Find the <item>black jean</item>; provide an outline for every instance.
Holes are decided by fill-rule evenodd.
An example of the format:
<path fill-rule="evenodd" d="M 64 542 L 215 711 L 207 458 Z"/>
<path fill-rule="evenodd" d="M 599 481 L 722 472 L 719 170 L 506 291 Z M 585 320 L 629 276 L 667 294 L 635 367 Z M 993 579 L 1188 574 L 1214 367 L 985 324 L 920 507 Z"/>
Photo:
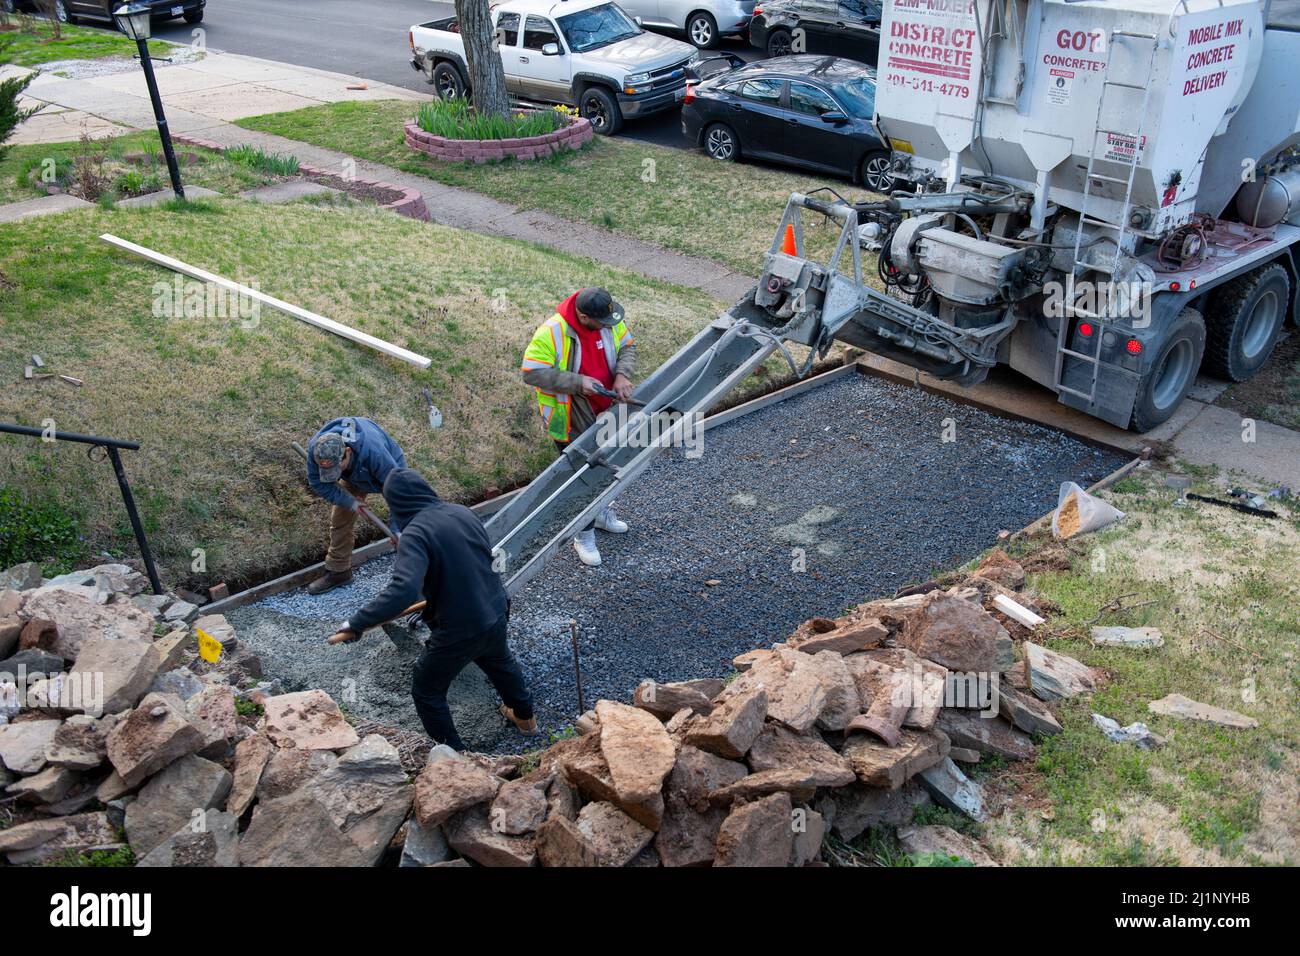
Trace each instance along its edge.
<path fill-rule="evenodd" d="M 459 751 L 466 748 L 457 732 L 446 699 L 447 692 L 455 677 L 471 662 L 482 670 L 507 706 L 521 719 L 533 717 L 533 703 L 522 670 L 509 649 L 507 638 L 508 610 L 493 627 L 477 635 L 465 638 L 432 637 L 414 667 L 412 691 L 415 707 L 428 735 L 437 743 L 444 743 Z"/>

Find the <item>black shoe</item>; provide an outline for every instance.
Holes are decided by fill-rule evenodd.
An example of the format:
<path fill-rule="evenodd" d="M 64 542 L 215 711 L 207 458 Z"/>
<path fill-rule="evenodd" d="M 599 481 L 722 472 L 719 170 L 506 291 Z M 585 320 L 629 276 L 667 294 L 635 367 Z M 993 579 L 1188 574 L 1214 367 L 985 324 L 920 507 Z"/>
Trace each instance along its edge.
<path fill-rule="evenodd" d="M 312 595 L 319 595 L 351 582 L 353 578 L 353 571 L 349 569 L 341 572 L 327 571 L 308 585 L 307 592 Z"/>

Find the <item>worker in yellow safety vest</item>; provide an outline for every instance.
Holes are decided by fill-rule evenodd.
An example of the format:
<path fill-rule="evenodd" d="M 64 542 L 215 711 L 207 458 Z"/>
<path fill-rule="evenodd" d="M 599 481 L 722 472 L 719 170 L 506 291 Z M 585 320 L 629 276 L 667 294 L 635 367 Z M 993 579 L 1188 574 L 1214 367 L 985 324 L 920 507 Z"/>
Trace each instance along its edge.
<path fill-rule="evenodd" d="M 557 308 L 556 313 L 538 328 L 524 354 L 522 365 L 523 380 L 536 389 L 539 411 L 550 436 L 561 451 L 588 428 L 615 400 L 599 393 L 603 389 L 614 392 L 622 402 L 633 398 L 632 375 L 635 363 L 635 345 L 625 323 L 623 309 L 604 288 L 584 288 L 567 297 Z M 598 515 L 593 525 L 574 537 L 575 550 L 583 563 L 594 567 L 602 562 L 595 540 L 595 529 L 616 533 L 626 533 L 628 526 L 607 508 Z"/>

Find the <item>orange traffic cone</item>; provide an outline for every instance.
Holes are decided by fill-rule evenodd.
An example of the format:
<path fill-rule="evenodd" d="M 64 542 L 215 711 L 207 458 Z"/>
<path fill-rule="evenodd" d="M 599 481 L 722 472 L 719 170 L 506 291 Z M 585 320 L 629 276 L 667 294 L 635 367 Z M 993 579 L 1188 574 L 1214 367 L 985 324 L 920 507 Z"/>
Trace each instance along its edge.
<path fill-rule="evenodd" d="M 787 224 L 785 229 L 781 251 L 785 254 L 793 256 L 798 255 L 797 251 L 794 232 L 792 224 Z"/>

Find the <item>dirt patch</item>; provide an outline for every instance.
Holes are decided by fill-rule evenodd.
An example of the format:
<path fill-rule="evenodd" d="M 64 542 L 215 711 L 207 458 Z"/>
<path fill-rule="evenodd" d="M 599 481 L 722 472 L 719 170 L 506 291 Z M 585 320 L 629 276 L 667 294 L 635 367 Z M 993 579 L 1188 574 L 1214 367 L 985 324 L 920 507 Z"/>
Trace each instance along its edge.
<path fill-rule="evenodd" d="M 355 199 L 374 202 L 380 205 L 388 205 L 401 199 L 406 195 L 402 191 L 378 185 L 331 175 L 317 175 L 304 177 L 311 181 L 340 190 Z"/>
<path fill-rule="evenodd" d="M 1217 405 L 1239 411 L 1245 416 L 1259 419 L 1290 428 L 1300 428 L 1300 335 L 1292 330 L 1285 341 L 1279 344 L 1262 370 L 1252 380 L 1231 386 L 1217 401 Z"/>

